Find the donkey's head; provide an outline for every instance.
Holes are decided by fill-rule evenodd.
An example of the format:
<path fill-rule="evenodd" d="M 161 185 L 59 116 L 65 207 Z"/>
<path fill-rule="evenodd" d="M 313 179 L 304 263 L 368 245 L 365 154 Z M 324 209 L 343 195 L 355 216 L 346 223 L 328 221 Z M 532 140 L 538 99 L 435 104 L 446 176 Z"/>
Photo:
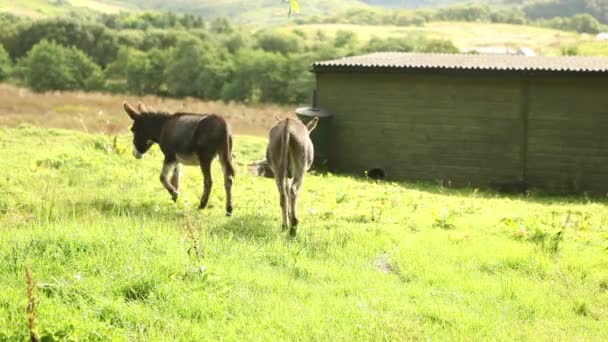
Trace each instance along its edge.
<path fill-rule="evenodd" d="M 123 105 L 126 112 L 134 122 L 131 128 L 131 132 L 133 132 L 133 146 L 134 144 L 133 155 L 140 160 L 153 144 L 153 137 L 154 131 L 150 125 L 146 123 L 142 114 L 148 111 L 141 102 L 138 105 L 138 111 L 125 101 Z"/>
<path fill-rule="evenodd" d="M 319 118 L 315 116 L 307 123 L 305 125 L 309 133 L 313 131 L 316 127 L 318 123 L 319 119 Z M 277 122 L 284 120 L 285 119 L 281 119 L 278 115 L 275 115 L 274 117 Z"/>

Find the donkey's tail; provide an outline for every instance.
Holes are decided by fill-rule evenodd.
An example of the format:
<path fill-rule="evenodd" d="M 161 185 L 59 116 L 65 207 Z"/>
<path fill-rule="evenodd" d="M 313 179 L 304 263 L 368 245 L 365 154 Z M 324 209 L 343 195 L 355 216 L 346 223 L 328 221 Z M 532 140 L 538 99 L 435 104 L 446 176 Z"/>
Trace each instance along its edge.
<path fill-rule="evenodd" d="M 288 123 L 287 118 L 284 126 L 284 130 L 282 138 L 281 149 L 280 163 L 279 170 L 279 176 L 280 180 L 286 184 L 289 172 L 289 149 L 290 135 Z"/>

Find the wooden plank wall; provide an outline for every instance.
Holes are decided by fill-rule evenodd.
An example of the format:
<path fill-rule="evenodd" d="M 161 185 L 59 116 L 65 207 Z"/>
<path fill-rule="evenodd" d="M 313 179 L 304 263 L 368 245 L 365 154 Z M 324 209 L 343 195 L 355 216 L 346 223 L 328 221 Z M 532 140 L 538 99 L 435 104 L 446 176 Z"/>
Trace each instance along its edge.
<path fill-rule="evenodd" d="M 329 167 L 336 171 L 362 175 L 365 170 L 376 167 L 384 169 L 389 179 L 410 180 L 451 181 L 455 184 L 493 187 L 526 182 L 529 186 L 568 192 L 579 191 L 608 192 L 608 83 L 599 78 L 534 76 L 530 78 L 506 75 L 442 75 L 391 73 L 318 73 L 317 78 L 318 104 L 333 112 L 332 130 Z"/>
<path fill-rule="evenodd" d="M 521 181 L 521 143 L 523 135 L 520 100 L 520 79 L 515 77 L 499 79 L 495 77 L 440 76 L 395 74 L 361 74 L 319 73 L 317 77 L 318 104 L 333 112 L 332 141 L 330 153 L 330 168 L 338 171 L 361 174 L 368 169 L 377 167 L 385 170 L 388 178 L 399 180 L 432 180 L 450 181 L 456 184 L 489 185 Z"/>
<path fill-rule="evenodd" d="M 578 77 L 533 77 L 530 82 L 530 103 L 528 137 L 527 181 L 530 186 L 555 190 L 562 192 L 576 192 L 587 191 L 608 194 L 608 83 L 604 77 Z"/>

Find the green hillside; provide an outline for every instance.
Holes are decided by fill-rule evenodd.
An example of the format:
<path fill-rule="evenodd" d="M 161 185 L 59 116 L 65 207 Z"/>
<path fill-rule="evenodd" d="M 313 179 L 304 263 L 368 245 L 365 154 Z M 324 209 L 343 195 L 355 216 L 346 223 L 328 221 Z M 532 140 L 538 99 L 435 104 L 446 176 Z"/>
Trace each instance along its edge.
<path fill-rule="evenodd" d="M 503 46 L 516 49 L 523 47 L 531 48 L 539 54 L 546 55 L 560 55 L 563 48 L 577 46 L 579 55 L 606 55 L 608 48 L 605 42 L 597 41 L 593 35 L 562 31 L 554 29 L 523 25 L 469 22 L 432 22 L 421 26 L 358 25 L 340 24 L 315 24 L 286 26 L 276 29 L 280 32 L 289 32 L 298 31 L 303 32 L 308 36 L 312 36 L 318 31 L 331 38 L 335 37 L 336 33 L 347 31 L 354 33 L 359 44 L 364 44 L 374 37 L 386 38 L 423 37 L 451 40 L 460 49 L 469 49 L 483 47 L 494 47 Z"/>
<path fill-rule="evenodd" d="M 301 14 L 292 13 L 292 17 L 288 17 L 289 8 L 288 3 L 277 0 L 262 0 L 258 1 L 230 0 L 215 1 L 211 0 L 179 0 L 175 1 L 145 0 L 118 0 L 114 1 L 104 0 L 29 0 L 16 2 L 9 0 L 0 0 L 0 11 L 25 16 L 36 18 L 60 15 L 72 12 L 78 12 L 95 11 L 105 13 L 115 13 L 121 11 L 169 11 L 199 15 L 205 18 L 224 16 L 241 23 L 276 23 L 287 22 L 297 17 L 323 15 L 341 12 L 348 9 L 368 7 L 364 3 L 358 0 L 311 0 L 301 1 Z"/>
<path fill-rule="evenodd" d="M 71 12 L 89 12 L 93 11 L 105 13 L 116 13 L 122 11 L 128 11 L 136 8 L 125 1 L 84 0 L 26 0 L 18 1 L 6 0 L 0 0 L 0 12 L 6 12 L 21 16 L 36 18 L 52 16 L 65 14 Z"/>

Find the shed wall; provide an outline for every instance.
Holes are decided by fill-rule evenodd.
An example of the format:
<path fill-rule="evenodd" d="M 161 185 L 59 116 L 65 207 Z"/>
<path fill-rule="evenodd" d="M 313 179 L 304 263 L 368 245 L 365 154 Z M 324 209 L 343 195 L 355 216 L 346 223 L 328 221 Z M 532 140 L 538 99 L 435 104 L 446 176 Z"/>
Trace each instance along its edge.
<path fill-rule="evenodd" d="M 502 74 L 489 75 L 477 74 L 337 73 L 317 73 L 318 104 L 334 113 L 329 166 L 336 171 L 360 174 L 371 168 L 383 168 L 390 180 L 443 180 L 465 185 L 500 186 L 525 182 L 528 186 L 563 191 L 579 191 L 608 192 L 608 84 L 605 78 L 579 75 L 525 76 Z"/>
<path fill-rule="evenodd" d="M 608 189 L 608 84 L 604 78 L 592 77 L 533 77 L 530 82 L 530 106 L 528 132 L 528 148 L 527 179 L 530 186 L 570 192 L 591 191 L 606 193 Z"/>
<path fill-rule="evenodd" d="M 329 167 L 337 171 L 363 174 L 364 170 L 377 167 L 383 168 L 390 179 L 429 180 L 451 181 L 457 184 L 486 185 L 519 182 L 522 176 L 522 151 L 523 127 L 521 117 L 521 80 L 516 77 L 482 77 L 385 73 L 372 74 L 340 73 L 319 73 L 317 77 L 318 104 L 334 113 Z"/>

